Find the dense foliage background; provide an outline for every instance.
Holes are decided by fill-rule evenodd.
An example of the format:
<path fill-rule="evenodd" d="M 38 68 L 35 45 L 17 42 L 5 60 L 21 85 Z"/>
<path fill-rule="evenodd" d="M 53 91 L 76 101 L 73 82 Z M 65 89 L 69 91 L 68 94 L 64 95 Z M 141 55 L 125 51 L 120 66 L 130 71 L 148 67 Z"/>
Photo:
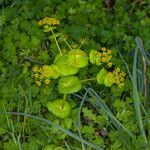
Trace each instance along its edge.
<path fill-rule="evenodd" d="M 0 112 L 21 112 L 45 118 L 69 130 L 77 135 L 76 140 L 70 137 L 68 130 L 64 133 L 55 126 L 51 126 L 45 122 L 25 116 L 5 114 L 0 114 L 0 149 L 8 150 L 11 146 L 11 150 L 32 150 L 45 149 L 53 149 L 57 150 L 66 149 L 87 149 L 110 149 L 114 150 L 119 149 L 148 149 L 148 142 L 150 142 L 150 136 L 149 131 L 150 127 L 149 116 L 150 111 L 149 107 L 150 91 L 150 51 L 149 47 L 150 43 L 150 25 L 149 12 L 150 0 L 0 0 L 0 94 Z M 57 28 L 57 32 L 68 37 L 68 42 L 73 48 L 80 44 L 83 37 L 87 42 L 81 47 L 88 55 L 91 49 L 99 50 L 102 47 L 106 47 L 112 50 L 112 61 L 114 65 L 119 67 L 127 74 L 124 88 L 120 88 L 116 86 L 112 86 L 108 88 L 95 82 L 89 82 L 85 84 L 81 91 L 75 94 L 68 95 L 68 101 L 71 103 L 72 109 L 69 120 L 62 120 L 58 119 L 48 111 L 46 106 L 47 102 L 62 97 L 56 90 L 55 81 L 48 85 L 36 86 L 34 81 L 32 68 L 35 66 L 50 65 L 58 52 L 56 45 L 53 39 L 50 40 L 48 33 L 44 33 L 42 28 L 39 27 L 37 22 L 45 17 L 53 17 L 60 20 L 60 24 Z M 89 68 L 85 67 L 78 75 L 79 78 L 84 79 L 95 76 L 99 70 L 99 66 L 91 66 Z M 140 98 L 141 114 L 146 138 L 141 134 L 137 117 L 135 101 Z M 60 38 L 61 46 L 66 50 L 66 46 L 62 43 Z M 137 58 L 134 52 L 138 46 Z M 139 40 L 140 38 L 143 42 L 143 48 Z M 136 67 L 132 64 L 137 60 Z M 102 113 L 105 109 L 108 113 Z M 128 130 L 127 134 L 124 129 Z M 109 117 L 112 113 L 113 117 Z M 134 97 L 135 92 L 137 97 Z"/>

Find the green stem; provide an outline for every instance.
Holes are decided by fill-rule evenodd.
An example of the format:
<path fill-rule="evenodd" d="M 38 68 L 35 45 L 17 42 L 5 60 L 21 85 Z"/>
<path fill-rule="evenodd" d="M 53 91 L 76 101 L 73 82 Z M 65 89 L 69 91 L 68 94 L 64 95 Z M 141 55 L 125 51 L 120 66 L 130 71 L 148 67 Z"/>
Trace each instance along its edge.
<path fill-rule="evenodd" d="M 90 78 L 88 79 L 80 80 L 79 83 L 90 81 L 93 81 L 97 79 L 98 78 Z"/>
<path fill-rule="evenodd" d="M 79 49 L 80 49 L 83 44 L 80 44 Z"/>
<path fill-rule="evenodd" d="M 91 78 L 87 79 L 81 80 L 80 81 L 73 83 L 75 84 L 69 85 L 72 86 L 76 84 L 85 82 L 89 81 L 93 81 L 97 79 L 98 78 Z"/>
<path fill-rule="evenodd" d="M 72 49 L 69 44 L 66 40 L 64 40 L 67 45 L 70 49 L 71 51 Z"/>
<path fill-rule="evenodd" d="M 57 40 L 55 36 L 54 37 L 54 39 L 55 41 L 60 54 L 62 57 L 62 53 L 59 45 Z M 55 34 L 51 28 L 51 30 L 52 34 L 55 35 Z"/>
<path fill-rule="evenodd" d="M 64 94 L 62 102 L 62 106 L 61 109 L 63 109 L 65 104 L 66 98 L 66 96 L 68 95 Z"/>

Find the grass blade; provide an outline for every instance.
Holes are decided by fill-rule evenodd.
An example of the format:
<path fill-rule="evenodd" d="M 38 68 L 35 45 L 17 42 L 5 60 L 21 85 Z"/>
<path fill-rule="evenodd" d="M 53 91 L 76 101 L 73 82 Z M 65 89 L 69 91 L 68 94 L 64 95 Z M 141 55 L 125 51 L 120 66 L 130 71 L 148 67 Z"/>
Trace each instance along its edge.
<path fill-rule="evenodd" d="M 80 137 L 68 130 L 64 128 L 63 128 L 57 124 L 54 123 L 49 120 L 46 119 L 41 117 L 32 115 L 19 112 L 0 112 L 0 114 L 4 114 L 17 115 L 23 116 L 39 120 L 44 122 L 57 128 L 61 131 L 73 138 L 79 141 L 80 142 L 81 142 L 87 145 L 88 146 L 95 148 L 97 150 L 103 150 L 103 149 L 95 145 L 94 144 L 87 141 Z"/>
<path fill-rule="evenodd" d="M 149 66 L 150 64 L 150 60 L 146 54 L 145 50 L 143 46 L 143 44 L 141 39 L 138 35 L 135 39 L 137 46 L 142 54 L 146 60 L 148 64 Z"/>
<path fill-rule="evenodd" d="M 137 59 L 138 49 L 136 49 L 135 52 L 134 56 L 133 69 L 132 79 L 133 83 L 132 81 L 133 87 L 133 95 L 134 105 L 136 116 L 138 123 L 139 129 L 141 134 L 144 139 L 145 142 L 148 146 L 148 144 L 145 132 L 143 123 L 142 119 L 142 115 L 140 105 L 140 99 L 138 94 L 137 83 L 137 68 L 136 70 Z"/>

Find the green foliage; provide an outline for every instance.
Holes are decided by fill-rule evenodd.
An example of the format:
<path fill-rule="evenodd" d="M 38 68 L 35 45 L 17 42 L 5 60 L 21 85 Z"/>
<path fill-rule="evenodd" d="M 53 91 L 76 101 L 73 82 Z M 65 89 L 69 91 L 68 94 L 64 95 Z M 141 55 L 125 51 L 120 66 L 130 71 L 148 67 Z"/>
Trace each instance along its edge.
<path fill-rule="evenodd" d="M 64 100 L 58 99 L 51 102 L 48 102 L 47 105 L 48 110 L 50 111 L 56 116 L 60 118 L 64 118 L 68 117 L 69 113 L 70 115 L 71 108 L 70 104 L 67 102 L 62 101 Z"/>
<path fill-rule="evenodd" d="M 92 0 L 82 1 L 68 0 L 64 1 L 58 0 L 32 0 L 28 1 L 10 0 L 0 0 L 1 9 L 0 14 L 0 94 L 0 112 L 12 111 L 15 112 L 22 112 L 46 118 L 60 126 L 67 129 L 101 148 L 106 149 L 148 149 L 148 146 L 140 132 L 139 125 L 139 117 L 136 117 L 138 110 L 141 110 L 140 118 L 143 123 L 142 131 L 146 131 L 146 138 L 149 139 L 149 105 L 148 100 L 150 95 L 148 91 L 150 85 L 149 48 L 150 41 L 149 38 L 150 23 L 148 5 L 149 1 L 130 1 L 124 0 L 108 1 L 108 3 L 103 0 Z M 32 150 L 45 149 L 59 150 L 66 149 L 67 144 L 72 149 L 93 149 L 86 145 L 83 139 L 75 140 L 57 128 L 36 120 L 30 119 L 24 116 L 18 116 L 0 114 L 0 148 L 6 150 L 10 149 L 15 150 L 19 149 Z M 50 66 L 52 73 L 49 80 L 41 80 L 42 83 L 49 83 L 39 86 L 35 85 L 35 79 L 33 71 L 34 66 L 41 68 L 44 66 Z M 109 77 L 108 73 L 113 71 L 117 66 L 127 73 L 123 88 L 115 85 Z M 133 66 L 133 55 L 137 44 L 134 40 L 136 36 L 140 36 L 143 42 L 144 51 L 140 49 L 137 59 L 137 69 L 134 68 L 134 74 L 138 81 L 134 81 L 130 80 L 130 71 Z M 43 29 L 39 27 L 38 22 L 45 17 L 56 18 L 60 20 L 60 24 L 57 27 L 53 26 L 47 26 Z M 100 95 L 105 105 L 100 106 L 101 101 L 97 101 L 94 96 L 89 98 L 89 93 L 83 97 L 85 85 L 92 88 Z M 100 58 L 102 47 L 110 48 L 112 53 L 111 64 L 104 62 Z M 78 112 L 80 98 L 85 99 L 80 115 Z M 129 138 L 121 127 L 125 127 L 134 136 Z M 146 59 L 146 70 L 143 69 L 144 64 L 141 59 L 141 55 Z M 140 108 L 135 107 L 137 96 L 139 100 Z M 132 86 L 138 83 L 136 91 Z M 116 119 L 122 126 L 117 127 Z M 128 67 L 127 71 L 124 64 L 124 60 Z M 116 120 L 111 116 L 111 113 L 115 116 Z M 66 94 L 63 99 L 61 94 Z M 41 78 L 37 78 L 38 84 Z M 81 125 L 77 126 L 80 120 Z M 147 94 L 145 94 L 145 89 L 147 89 Z M 59 48 L 56 42 L 56 40 L 59 44 Z M 108 112 L 107 106 L 111 112 Z M 82 39 L 86 38 L 86 42 Z"/>
<path fill-rule="evenodd" d="M 58 91 L 62 94 L 68 94 L 72 93 L 77 92 L 81 89 L 81 83 L 79 81 L 78 77 L 74 76 L 67 76 L 69 77 L 64 77 L 59 79 L 58 84 Z"/>

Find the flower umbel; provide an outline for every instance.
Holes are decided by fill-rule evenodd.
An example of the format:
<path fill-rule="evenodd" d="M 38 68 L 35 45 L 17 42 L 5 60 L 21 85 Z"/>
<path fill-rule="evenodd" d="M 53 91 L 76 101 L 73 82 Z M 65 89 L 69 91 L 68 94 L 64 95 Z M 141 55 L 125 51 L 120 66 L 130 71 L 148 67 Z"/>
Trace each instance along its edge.
<path fill-rule="evenodd" d="M 93 64 L 95 64 L 99 66 L 100 65 L 103 63 L 107 64 L 109 68 L 110 67 L 112 66 L 111 57 L 112 59 L 112 51 L 108 49 L 107 49 L 104 47 L 102 47 L 100 51 L 100 52 L 95 50 L 91 50 L 90 55 L 90 62 Z"/>
<path fill-rule="evenodd" d="M 50 18 L 46 17 L 42 20 L 39 20 L 38 22 L 39 26 L 51 25 L 49 26 L 53 25 L 51 26 L 58 25 L 60 24 L 60 21 L 59 20 L 55 18 Z"/>
<path fill-rule="evenodd" d="M 49 84 L 50 83 L 50 79 L 52 75 L 53 70 L 52 69 L 50 66 L 45 66 L 47 65 L 40 67 L 34 67 L 33 70 L 34 74 L 35 82 L 37 86 L 41 86 L 43 84 L 41 83 Z"/>
<path fill-rule="evenodd" d="M 124 82 L 123 84 L 125 77 L 126 74 L 122 71 L 121 72 L 120 68 L 116 68 L 113 72 L 109 72 L 109 74 L 113 83 L 117 84 L 120 88 L 124 86 Z"/>

